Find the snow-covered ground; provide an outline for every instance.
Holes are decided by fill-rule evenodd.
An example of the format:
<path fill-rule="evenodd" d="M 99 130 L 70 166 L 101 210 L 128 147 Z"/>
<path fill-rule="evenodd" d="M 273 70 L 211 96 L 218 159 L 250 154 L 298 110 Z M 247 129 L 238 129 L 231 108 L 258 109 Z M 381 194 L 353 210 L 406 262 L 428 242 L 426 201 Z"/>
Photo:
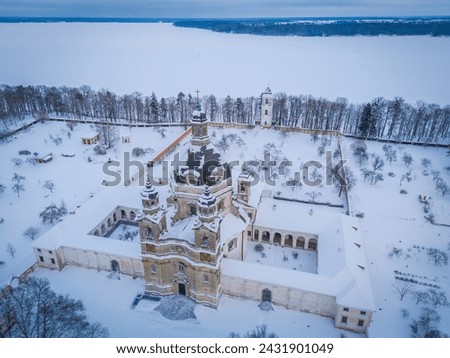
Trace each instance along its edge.
<path fill-rule="evenodd" d="M 344 153 L 359 182 L 351 193 L 354 212 L 364 212 L 361 224 L 377 310 L 368 334 L 372 337 L 408 337 L 410 333 L 409 323 L 417 316 L 424 303 L 417 304 L 410 293 L 402 301 L 393 286 L 397 277 L 414 278 L 413 288 L 425 291 L 431 287 L 425 285 L 436 285 L 450 297 L 449 265 L 435 266 L 426 253 L 428 248 L 437 248 L 449 254 L 450 227 L 433 225 L 424 218 L 423 206 L 418 199 L 419 195 L 430 197 L 431 209 L 439 220 L 446 220 L 450 211 L 450 195 L 443 196 L 435 191 L 431 171 L 437 169 L 445 182 L 450 183 L 450 159 L 444 148 L 393 145 L 397 152 L 398 162 L 386 163 L 383 170 L 384 180 L 372 185 L 364 181 L 350 149 L 353 140 L 343 137 Z M 12 274 L 19 274 L 34 261 L 29 240 L 21 233 L 32 224 L 40 229 L 41 234 L 52 226 L 40 223 L 39 213 L 52 202 L 58 205 L 63 199 L 69 211 L 74 210 L 102 188 L 101 183 L 105 178 L 101 165 L 109 159 L 120 159 L 124 151 L 129 151 L 134 147 L 152 148 L 142 160 L 148 160 L 181 134 L 183 128 L 168 128 L 165 139 L 152 128 L 133 128 L 131 134 L 132 144 L 121 144 L 104 156 L 93 155 L 93 147 L 80 144 L 80 134 L 91 128 L 87 125 L 78 125 L 68 139 L 68 128 L 62 123 L 49 122 L 35 125 L 29 131 L 19 133 L 13 141 L 0 143 L 0 183 L 7 187 L 5 192 L 0 194 L 0 216 L 5 220 L 0 226 L 0 261 L 6 261 L 0 269 L 0 285 L 8 283 Z M 227 336 L 230 331 L 237 331 L 241 334 L 264 322 L 280 336 L 320 336 L 335 337 L 341 334 L 334 327 L 332 320 L 275 307 L 275 311 L 263 312 L 257 308 L 257 302 L 245 302 L 224 297 L 217 311 L 199 306 L 195 308 L 196 321 L 184 321 L 177 326 L 155 312 L 143 313 L 144 305 L 133 310 L 129 309 L 135 295 L 143 290 L 143 281 L 126 277 L 119 281 L 106 278 L 107 274 L 72 268 L 66 268 L 61 272 L 40 269 L 35 275 L 48 277 L 55 290 L 83 300 L 92 319 L 103 321 L 113 336 Z M 291 172 L 308 160 L 326 161 L 316 153 L 321 140 L 313 144 L 309 135 L 291 133 L 283 139 L 278 131 L 255 128 L 251 130 L 209 128 L 215 143 L 223 136 L 238 135 L 245 144 L 233 144 L 223 153 L 227 161 L 262 159 L 264 146 L 272 141 L 279 159 L 287 158 L 294 161 Z M 316 201 L 344 203 L 333 187 L 325 185 L 313 188 L 304 185 L 293 190 L 282 186 L 276 187 L 301 199 L 307 199 L 306 192 L 317 191 L 323 195 Z M 26 162 L 17 168 L 10 160 L 14 157 L 26 158 L 17 153 L 23 149 L 40 152 L 54 152 L 54 161 L 34 166 Z M 11 189 L 11 178 L 16 172 L 25 177 L 25 191 L 18 197 Z M 450 307 L 438 306 L 437 310 L 441 316 L 440 329 L 450 334 Z M 384 156 L 381 143 L 367 142 L 368 152 Z M 414 161 L 408 169 L 401 160 L 403 153 L 410 153 Z M 46 180 L 52 180 L 56 187 L 53 193 L 42 187 Z M 432 164 L 425 176 L 421 158 L 429 158 Z M 9 242 L 17 249 L 14 259 L 6 251 Z M 412 181 L 404 180 L 400 187 L 400 179 L 410 169 Z M 58 146 L 49 138 L 50 133 L 54 138 L 59 135 L 63 142 Z M 394 247 L 403 251 L 397 257 L 388 257 Z M 403 318 L 401 308 L 409 311 L 409 317 Z M 330 147 L 333 152 L 336 142 L 332 141 Z M 280 184 L 285 180 L 281 174 L 278 179 Z M 76 155 L 72 157 L 64 157 L 60 154 Z M 340 213 L 345 209 L 335 208 Z M 402 189 L 408 193 L 401 194 Z"/>
<path fill-rule="evenodd" d="M 69 212 L 75 210 L 103 187 L 100 182 L 113 179 L 102 171 L 102 165 L 109 159 L 121 162 L 119 170 L 123 173 L 123 153 L 132 151 L 133 147 L 141 147 L 148 150 L 144 156 L 137 158 L 130 155 L 130 160 L 138 160 L 144 162 L 150 159 L 181 134 L 184 130 L 178 127 L 168 128 L 164 140 L 154 128 L 131 128 L 131 144 L 118 143 L 115 149 L 102 156 L 94 155 L 93 145 L 83 145 L 80 138 L 82 134 L 91 129 L 89 125 L 80 124 L 71 132 L 64 123 L 47 122 L 43 124 L 39 123 L 18 134 L 9 142 L 0 142 L 0 183 L 7 187 L 4 193 L 0 193 L 0 216 L 4 221 L 0 226 L 0 260 L 6 263 L 0 269 L 0 286 L 10 281 L 12 275 L 20 274 L 36 260 L 30 248 L 31 240 L 23 236 L 23 232 L 30 226 L 38 227 L 41 235 L 52 227 L 42 224 L 38 214 L 47 206 L 53 203 L 59 206 L 64 202 Z M 42 153 L 53 153 L 53 159 L 50 163 L 32 165 L 25 160 L 32 155 L 19 155 L 19 150 Z M 11 179 L 15 172 L 24 177 L 23 183 L 25 191 L 21 192 L 19 197 L 10 189 L 13 184 Z M 11 257 L 6 251 L 9 242 L 16 248 L 15 258 Z M 51 180 L 56 188 L 51 192 L 43 187 L 46 180 Z M 22 158 L 23 164 L 17 167 L 11 162 L 12 158 Z M 57 145 L 50 139 L 50 135 L 54 138 L 61 137 L 62 143 Z M 134 173 L 138 168 L 132 167 L 129 172 Z"/>
<path fill-rule="evenodd" d="M 17 24 L 1 23 L 0 28 L 0 82 L 7 84 L 71 86 L 89 85 L 96 89 L 107 88 L 120 94 L 138 91 L 147 95 L 154 91 L 159 97 L 176 96 L 179 91 L 193 94 L 197 88 L 204 94 L 214 93 L 217 97 L 258 96 L 269 83 L 274 91 L 292 94 L 308 94 L 329 98 L 346 97 L 352 102 L 365 102 L 380 96 L 387 98 L 401 96 L 411 103 L 421 100 L 448 105 L 450 49 L 450 37 L 409 36 L 391 37 L 278 37 L 216 33 L 205 30 L 174 27 L 170 24 L 77 23 Z"/>
<path fill-rule="evenodd" d="M 143 291 L 144 282 L 140 279 L 135 279 L 122 275 L 120 280 L 114 279 L 109 279 L 107 273 L 92 271 L 71 267 L 67 267 L 61 272 L 42 270 L 37 271 L 34 275 L 38 277 L 45 277 L 49 279 L 54 290 L 62 294 L 68 294 L 72 297 L 82 298 L 90 320 L 102 322 L 108 329 L 112 337 L 131 337 L 135 338 L 154 337 L 227 337 L 232 332 L 243 334 L 254 329 L 257 325 L 266 324 L 270 332 L 274 332 L 281 337 L 338 337 L 342 334 L 348 337 L 359 337 L 353 333 L 335 329 L 332 319 L 273 306 L 274 311 L 264 311 L 257 307 L 260 302 L 239 300 L 224 295 L 217 310 L 200 305 L 196 305 L 194 312 L 197 319 L 191 319 L 180 321 L 173 321 L 165 318 L 158 312 L 153 310 L 160 303 L 145 300 L 141 300 L 134 310 L 130 309 L 136 294 Z"/>

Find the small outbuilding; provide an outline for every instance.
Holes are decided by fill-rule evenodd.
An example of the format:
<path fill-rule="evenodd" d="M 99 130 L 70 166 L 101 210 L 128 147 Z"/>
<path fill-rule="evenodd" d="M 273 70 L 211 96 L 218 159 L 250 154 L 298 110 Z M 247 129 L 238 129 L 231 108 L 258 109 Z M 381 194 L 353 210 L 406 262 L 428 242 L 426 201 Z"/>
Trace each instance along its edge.
<path fill-rule="evenodd" d="M 85 144 L 89 145 L 97 143 L 99 141 L 99 137 L 100 137 L 98 132 L 88 132 L 81 136 L 81 140 L 83 144 Z"/>

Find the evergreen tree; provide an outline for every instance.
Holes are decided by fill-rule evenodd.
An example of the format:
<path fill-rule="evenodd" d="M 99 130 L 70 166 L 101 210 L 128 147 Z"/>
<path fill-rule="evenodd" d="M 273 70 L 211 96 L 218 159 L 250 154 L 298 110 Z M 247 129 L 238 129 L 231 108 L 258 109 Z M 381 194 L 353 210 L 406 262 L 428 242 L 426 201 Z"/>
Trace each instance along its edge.
<path fill-rule="evenodd" d="M 373 116 L 372 109 L 372 105 L 369 103 L 364 106 L 359 124 L 359 134 L 364 137 L 373 137 L 377 135 L 375 123 Z"/>
<path fill-rule="evenodd" d="M 150 110 L 151 112 L 151 122 L 154 123 L 158 123 L 159 121 L 159 103 L 157 98 L 154 92 L 153 92 L 151 96 Z"/>
<path fill-rule="evenodd" d="M 160 114 L 161 122 L 163 122 L 163 123 L 167 121 L 168 108 L 167 103 L 165 99 L 166 98 L 161 98 L 160 105 Z"/>

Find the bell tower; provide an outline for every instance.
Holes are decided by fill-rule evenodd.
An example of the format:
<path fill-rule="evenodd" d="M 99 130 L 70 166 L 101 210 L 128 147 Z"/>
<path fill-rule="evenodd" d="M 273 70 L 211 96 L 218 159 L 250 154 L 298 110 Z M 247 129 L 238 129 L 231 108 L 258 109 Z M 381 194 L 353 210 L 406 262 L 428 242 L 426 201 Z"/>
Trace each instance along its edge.
<path fill-rule="evenodd" d="M 139 228 L 141 243 L 147 241 L 158 240 L 161 234 L 167 230 L 166 209 L 159 203 L 159 194 L 151 183 L 150 177 L 147 177 L 145 188 L 141 192 L 142 209 L 136 220 L 139 224 Z"/>
<path fill-rule="evenodd" d="M 269 86 L 268 86 L 261 96 L 261 125 L 266 128 L 270 128 L 272 126 L 273 114 L 273 95 Z"/>
<path fill-rule="evenodd" d="M 201 248 L 215 252 L 217 247 L 217 243 L 220 239 L 220 232 L 219 228 L 221 220 L 218 214 L 217 207 L 217 201 L 214 195 L 210 191 L 209 187 L 205 185 L 203 193 L 199 198 L 197 203 L 198 209 L 198 218 L 193 226 L 195 233 L 195 247 Z"/>

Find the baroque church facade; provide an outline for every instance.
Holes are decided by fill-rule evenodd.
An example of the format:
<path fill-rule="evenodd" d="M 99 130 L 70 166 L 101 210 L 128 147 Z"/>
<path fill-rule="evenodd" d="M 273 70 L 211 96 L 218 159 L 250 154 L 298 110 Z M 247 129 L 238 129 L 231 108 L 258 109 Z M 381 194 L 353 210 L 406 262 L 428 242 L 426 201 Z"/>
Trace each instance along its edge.
<path fill-rule="evenodd" d="M 191 118 L 192 133 L 190 139 L 178 153 L 179 159 L 171 172 L 169 188 L 153 185 L 149 176 L 142 191 L 138 186 L 105 188 L 75 213 L 58 224 L 33 244 L 37 262 L 43 267 L 60 270 L 67 266 L 79 266 L 100 271 L 109 271 L 144 278 L 144 294 L 152 296 L 185 295 L 197 302 L 214 308 L 218 306 L 223 294 L 258 301 L 266 301 L 292 309 L 321 315 L 334 319 L 336 327 L 364 333 L 372 321 L 372 315 L 375 310 L 358 219 L 341 214 L 321 212 L 298 203 L 280 201 L 272 197 L 271 190 L 259 182 L 255 185 L 251 170 L 244 167 L 233 181 L 231 169 L 211 142 L 208 132 L 208 120 L 199 103 Z M 280 246 L 296 250 L 308 250 L 317 254 L 317 270 L 313 273 L 262 265 L 246 261 L 249 242 Z M 126 242 L 108 239 L 108 234 L 123 222 L 139 227 L 139 242 Z M 273 99 L 272 91 L 268 88 L 261 96 L 261 127 L 271 127 Z"/>

